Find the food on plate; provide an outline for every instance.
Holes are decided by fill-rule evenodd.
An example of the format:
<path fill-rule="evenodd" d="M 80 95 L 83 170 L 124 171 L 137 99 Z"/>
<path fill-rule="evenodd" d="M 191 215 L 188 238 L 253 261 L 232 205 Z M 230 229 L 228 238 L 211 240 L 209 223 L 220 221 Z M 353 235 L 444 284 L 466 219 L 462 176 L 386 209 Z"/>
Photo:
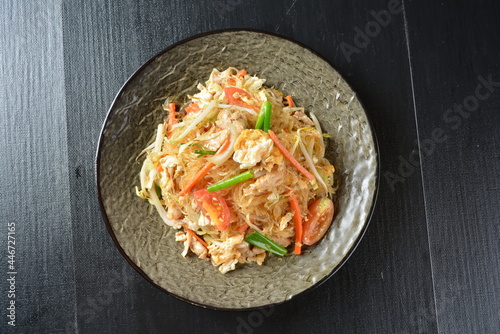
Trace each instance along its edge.
<path fill-rule="evenodd" d="M 199 92 L 188 97 L 189 103 L 179 105 L 168 99 L 163 106 L 168 115 L 164 122 L 158 125 L 154 142 L 141 153 L 146 155 L 140 174 L 140 188 L 136 188 L 138 196 L 147 200 L 155 207 L 165 224 L 177 230 L 175 239 L 184 244 L 183 257 L 192 252 L 202 259 L 208 260 L 223 273 L 234 270 L 238 263 L 256 262 L 261 265 L 269 252 L 281 257 L 289 253 L 287 247 L 297 255 L 301 254 L 303 245 L 313 245 L 323 237 L 332 222 L 334 210 L 331 198 L 334 193 L 334 167 L 325 157 L 324 135 L 314 114 L 306 115 L 304 108 L 296 106 L 291 95 L 284 97 L 280 91 L 264 86 L 265 80 L 249 74 L 244 70 L 230 68 L 221 72 L 214 69 L 205 85 L 198 84 Z"/>

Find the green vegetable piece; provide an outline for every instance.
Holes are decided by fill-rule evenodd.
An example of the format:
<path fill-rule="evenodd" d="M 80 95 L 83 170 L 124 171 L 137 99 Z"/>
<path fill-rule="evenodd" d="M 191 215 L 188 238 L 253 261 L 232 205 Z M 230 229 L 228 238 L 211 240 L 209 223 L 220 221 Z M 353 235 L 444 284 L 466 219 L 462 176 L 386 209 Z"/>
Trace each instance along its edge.
<path fill-rule="evenodd" d="M 155 191 L 157 195 L 157 197 L 161 200 L 162 200 L 162 196 L 161 189 L 156 183 L 154 183 Z"/>
<path fill-rule="evenodd" d="M 264 102 L 265 107 L 264 122 L 263 127 L 263 131 L 267 133 L 270 130 L 271 122 L 272 106 L 270 102 L 266 101 L 267 102 Z"/>
<path fill-rule="evenodd" d="M 205 155 L 215 155 L 216 153 L 216 151 L 206 150 L 194 150 L 194 153 L 199 155 L 198 158 Z"/>
<path fill-rule="evenodd" d="M 283 256 L 287 254 L 287 250 L 270 239 L 259 233 L 255 231 L 246 237 L 245 241 L 251 244 L 264 250 L 279 256 Z"/>
<path fill-rule="evenodd" d="M 208 187 L 207 190 L 209 192 L 214 192 L 236 184 L 242 182 L 251 178 L 255 175 L 250 171 L 245 172 L 231 178 L 221 181 Z"/>
<path fill-rule="evenodd" d="M 265 101 L 262 105 L 261 108 L 255 127 L 255 129 L 262 129 L 265 123 L 265 116 L 268 111 L 271 112 L 272 105 L 271 104 L 269 101 Z"/>

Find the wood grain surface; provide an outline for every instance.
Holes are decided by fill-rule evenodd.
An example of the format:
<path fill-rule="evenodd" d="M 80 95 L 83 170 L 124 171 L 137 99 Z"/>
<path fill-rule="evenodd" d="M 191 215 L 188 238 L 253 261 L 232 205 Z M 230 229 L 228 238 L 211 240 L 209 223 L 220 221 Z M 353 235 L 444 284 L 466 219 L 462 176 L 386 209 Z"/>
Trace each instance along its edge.
<path fill-rule="evenodd" d="M 424 190 L 436 305 L 436 317 L 439 331 L 445 333 L 498 333 L 500 329 L 500 237 L 499 233 L 500 213 L 500 82 L 500 47 L 493 37 L 500 29 L 500 3 L 483 1 L 470 3 L 462 1 L 456 4 L 449 2 L 434 6 L 432 10 L 418 2 L 410 2 L 407 6 L 408 13 L 420 13 L 420 15 L 407 15 L 410 49 L 422 164 Z M 443 132 L 442 136 L 436 138 L 434 134 Z"/>
<path fill-rule="evenodd" d="M 395 0 L 321 1 L 290 0 L 268 1 L 219 0 L 125 1 L 48 1 L 36 3 L 7 0 L 0 5 L 0 141 L 0 204 L 4 214 L 0 222 L 1 266 L 7 269 L 7 226 L 14 221 L 16 228 L 16 327 L 8 325 L 8 269 L 1 273 L 0 283 L 0 333 L 382 333 L 498 333 L 500 328 L 500 254 L 500 141 L 499 4 L 494 1 L 399 1 Z M 279 34 L 307 45 L 331 62 L 353 87 L 368 112 L 379 141 L 381 160 L 381 180 L 378 201 L 370 226 L 357 250 L 336 275 L 309 293 L 278 306 L 250 312 L 226 312 L 203 309 L 178 300 L 158 290 L 134 271 L 117 251 L 99 213 L 94 177 L 94 158 L 100 130 L 110 104 L 125 80 L 146 60 L 173 43 L 198 33 L 227 28 L 252 28 Z"/>

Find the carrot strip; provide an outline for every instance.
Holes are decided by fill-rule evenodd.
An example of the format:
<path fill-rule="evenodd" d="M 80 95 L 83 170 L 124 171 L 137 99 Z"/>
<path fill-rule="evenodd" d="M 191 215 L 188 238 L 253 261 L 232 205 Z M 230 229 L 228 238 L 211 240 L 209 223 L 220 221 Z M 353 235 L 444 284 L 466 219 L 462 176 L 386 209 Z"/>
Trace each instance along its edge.
<path fill-rule="evenodd" d="M 204 247 L 208 249 L 208 244 L 199 236 L 193 231 L 190 229 L 184 226 L 184 228 L 186 231 L 188 233 L 195 238 L 196 238 L 196 240 L 200 242 Z"/>
<path fill-rule="evenodd" d="M 248 72 L 244 69 L 243 69 L 239 71 L 238 72 L 236 75 L 238 78 L 244 77 L 247 73 Z"/>
<path fill-rule="evenodd" d="M 217 151 L 216 155 L 217 154 L 221 154 L 225 151 L 226 151 L 229 146 L 230 146 L 230 142 L 232 142 L 228 139 L 224 141 Z"/>
<path fill-rule="evenodd" d="M 170 103 L 169 106 L 168 125 L 166 130 L 171 131 L 172 127 L 176 122 L 176 107 L 175 103 Z"/>
<path fill-rule="evenodd" d="M 244 102 L 239 103 L 234 105 L 240 106 L 242 107 L 251 109 L 257 112 L 261 111 L 260 110 L 260 107 L 248 104 Z"/>
<path fill-rule="evenodd" d="M 252 96 L 251 94 L 244 90 L 236 87 L 225 87 L 224 89 L 226 97 L 228 100 L 229 104 L 231 104 L 235 102 L 240 100 L 236 98 L 232 95 L 236 93 L 238 93 L 240 96 L 244 96 L 250 99 Z"/>
<path fill-rule="evenodd" d="M 164 170 L 161 163 L 158 161 L 158 163 L 156 165 L 156 169 L 158 172 L 162 172 Z"/>
<path fill-rule="evenodd" d="M 247 103 L 243 101 L 239 98 L 235 98 L 233 95 L 237 92 L 240 96 L 244 96 L 250 99 L 252 98 L 252 95 L 246 91 L 242 89 L 235 87 L 230 86 L 232 87 L 225 87 L 224 90 L 226 98 L 227 98 L 228 104 L 233 105 L 235 105 L 243 107 L 252 109 L 256 111 L 260 111 L 260 107 L 255 106 Z"/>
<path fill-rule="evenodd" d="M 292 190 L 287 190 L 286 192 L 289 196 L 291 206 L 294 211 L 294 216 L 293 218 L 295 226 L 295 234 L 296 238 L 295 243 L 294 254 L 300 255 L 301 251 L 303 235 L 303 229 L 301 213 L 299 203 L 295 195 Z"/>
<path fill-rule="evenodd" d="M 203 178 L 210 170 L 212 168 L 216 165 L 214 163 L 208 162 L 193 178 L 187 185 L 179 194 L 179 196 L 184 196 L 189 193 L 199 180 Z"/>
<path fill-rule="evenodd" d="M 244 224 L 239 227 L 238 228 L 237 230 L 239 234 L 244 234 L 245 232 L 249 227 L 249 225 L 245 223 L 246 224 Z"/>
<path fill-rule="evenodd" d="M 288 106 L 289 107 L 293 108 L 294 106 L 295 108 L 295 105 L 291 95 L 287 95 L 286 98 Z"/>
<path fill-rule="evenodd" d="M 200 111 L 202 109 L 197 105 L 199 104 L 194 103 L 190 103 L 185 109 L 187 113 L 196 112 Z"/>
<path fill-rule="evenodd" d="M 306 178 L 310 180 L 314 180 L 315 178 L 312 174 L 305 169 L 293 156 L 285 147 L 279 140 L 275 133 L 271 130 L 269 130 L 268 133 L 270 137 L 278 148 L 282 153 L 289 161 L 292 165 L 298 169 Z"/>

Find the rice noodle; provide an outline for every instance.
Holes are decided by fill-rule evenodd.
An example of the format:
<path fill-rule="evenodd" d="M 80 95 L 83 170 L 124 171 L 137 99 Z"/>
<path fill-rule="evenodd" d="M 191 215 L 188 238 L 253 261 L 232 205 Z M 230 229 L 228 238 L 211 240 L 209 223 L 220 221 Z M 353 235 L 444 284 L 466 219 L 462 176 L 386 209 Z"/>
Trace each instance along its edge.
<path fill-rule="evenodd" d="M 226 104 L 218 104 L 217 107 L 226 109 L 227 108 L 233 108 L 239 110 L 248 112 L 253 115 L 257 115 L 257 113 L 256 111 L 252 109 L 239 106 Z"/>
<path fill-rule="evenodd" d="M 218 166 L 219 165 L 220 165 L 229 159 L 232 155 L 234 151 L 234 144 L 238 135 L 236 128 L 232 124 L 228 124 L 227 126 L 230 132 L 229 145 L 227 149 L 221 154 L 217 154 L 212 157 L 208 158 L 207 160 L 213 163 Z"/>
<path fill-rule="evenodd" d="M 139 153 L 140 154 L 136 157 L 136 161 L 144 154 L 149 151 L 153 149 L 155 145 L 155 142 L 152 143 L 147 147 Z"/>
<path fill-rule="evenodd" d="M 314 124 L 316 129 L 322 137 L 322 135 L 323 135 L 321 127 L 319 122 L 317 118 L 313 112 L 310 112 L 310 117 L 312 120 Z"/>
<path fill-rule="evenodd" d="M 178 221 L 172 220 L 169 219 L 166 211 L 162 205 L 156 193 L 156 189 L 151 189 L 149 192 L 150 198 L 152 203 L 156 209 L 158 213 L 166 225 L 173 227 L 177 229 L 181 227 L 181 225 Z"/>
<path fill-rule="evenodd" d="M 324 189 L 327 194 L 328 192 L 328 188 L 324 181 L 319 174 L 311 158 L 306 149 L 301 141 L 299 141 L 299 145 L 307 163 L 311 171 L 316 178 L 319 183 L 321 184 Z"/>
<path fill-rule="evenodd" d="M 178 141 L 182 139 L 201 122 L 206 118 L 209 117 L 210 114 L 214 112 L 216 104 L 216 101 L 211 101 L 205 108 L 197 117 L 179 136 L 174 139 Z"/>
<path fill-rule="evenodd" d="M 183 226 L 191 230 L 206 243 L 206 247 L 190 234 L 178 233 L 178 241 L 184 243 L 183 255 L 187 255 L 190 251 L 202 259 L 208 260 L 223 273 L 236 268 L 242 263 L 254 262 L 262 264 L 268 253 L 244 241 L 252 232 L 258 232 L 285 248 L 295 241 L 295 224 L 290 222 L 293 215 L 287 191 L 293 191 L 299 204 L 302 217 L 308 214 L 308 204 L 317 199 L 330 195 L 334 191 L 326 180 L 333 180 L 334 167 L 323 157 L 325 152 L 320 124 L 314 114 L 310 112 L 310 120 L 302 107 L 285 107 L 282 95 L 274 89 L 263 86 L 265 80 L 249 75 L 237 75 L 238 71 L 233 67 L 221 72 L 214 69 L 205 85 L 198 84 L 199 93 L 187 97 L 192 101 L 182 101 L 188 103 L 195 103 L 202 109 L 198 111 L 176 115 L 178 122 L 167 131 L 165 122 L 158 125 L 153 143 L 149 144 L 140 154 L 146 154 L 139 176 L 141 189 L 135 189 L 138 196 L 150 201 L 166 225 L 178 230 Z M 261 106 L 264 100 L 272 104 L 270 127 L 287 151 L 313 174 L 315 179 L 310 182 L 298 169 L 288 162 L 285 154 L 277 148 L 267 133 L 260 129 L 255 129 L 259 113 L 245 106 Z M 237 176 L 250 170 L 252 177 L 218 190 L 201 199 L 197 196 L 210 186 Z M 235 92 L 229 102 L 226 94 L 228 88 Z M 224 214 L 223 204 L 227 205 L 228 214 Z"/>

